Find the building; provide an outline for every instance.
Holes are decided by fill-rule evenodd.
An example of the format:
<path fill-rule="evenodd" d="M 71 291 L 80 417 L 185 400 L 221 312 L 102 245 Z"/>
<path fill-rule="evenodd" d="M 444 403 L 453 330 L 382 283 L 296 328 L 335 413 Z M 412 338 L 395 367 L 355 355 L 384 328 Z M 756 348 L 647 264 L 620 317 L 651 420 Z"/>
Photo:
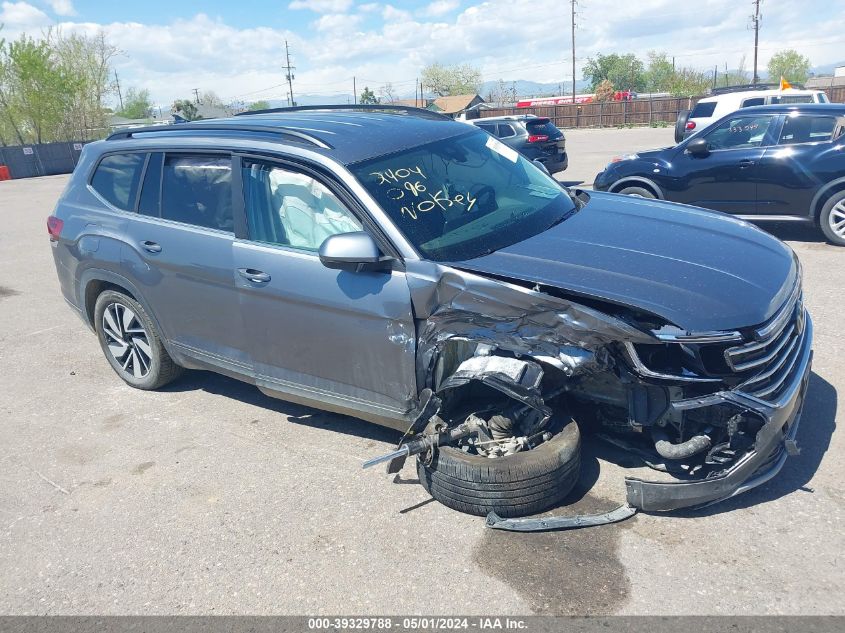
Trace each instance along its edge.
<path fill-rule="evenodd" d="M 467 94 L 463 95 L 452 95 L 443 97 L 439 97 L 434 100 L 434 104 L 442 113 L 453 117 L 477 105 L 484 103 L 484 99 L 479 94 Z"/>

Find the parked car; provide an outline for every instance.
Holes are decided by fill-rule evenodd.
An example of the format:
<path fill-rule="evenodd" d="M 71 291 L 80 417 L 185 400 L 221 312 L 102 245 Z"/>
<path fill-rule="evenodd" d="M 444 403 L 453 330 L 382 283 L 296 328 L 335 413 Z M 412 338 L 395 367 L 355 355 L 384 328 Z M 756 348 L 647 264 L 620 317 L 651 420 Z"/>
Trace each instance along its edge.
<path fill-rule="evenodd" d="M 394 473 L 407 455 L 416 455 L 420 482 L 436 499 L 463 512 L 520 516 L 560 504 L 579 478 L 580 424 L 604 428 L 651 464 L 679 475 L 677 479 L 626 479 L 627 497 L 632 507 L 658 511 L 705 504 L 745 491 L 774 475 L 792 451 L 810 368 L 813 326 L 803 304 L 799 261 L 785 244 L 742 221 L 688 206 L 564 188 L 531 161 L 486 133 L 428 111 L 390 106 L 302 107 L 160 128 L 131 129 L 87 146 L 47 225 L 62 295 L 96 335 L 108 363 L 128 386 L 149 390 L 165 386 L 188 368 L 215 371 L 255 385 L 269 395 L 387 425 L 405 433 L 398 452 L 385 457 Z"/>
<path fill-rule="evenodd" d="M 566 151 L 565 136 L 548 118 L 531 115 L 511 115 L 513 116 L 490 117 L 466 121 L 486 131 L 506 145 L 516 150 L 528 158 L 542 163 L 552 174 L 565 170 L 568 166 L 568 156 Z"/>
<path fill-rule="evenodd" d="M 712 89 L 711 95 L 698 101 L 691 111 L 685 110 L 678 114 L 675 131 L 675 141 L 679 142 L 691 135 L 703 130 L 724 116 L 743 108 L 762 105 L 777 105 L 815 103 L 830 103 L 824 91 L 790 87 L 782 90 L 778 84 L 757 84 L 755 85 L 734 86 Z"/>
<path fill-rule="evenodd" d="M 831 243 L 845 246 L 845 105 L 840 104 L 771 105 L 746 108 L 725 117 L 706 130 L 673 147 L 630 154 L 611 163 L 596 178 L 594 187 L 598 190 L 675 201 L 725 212 L 753 221 L 793 221 L 817 224 Z"/>

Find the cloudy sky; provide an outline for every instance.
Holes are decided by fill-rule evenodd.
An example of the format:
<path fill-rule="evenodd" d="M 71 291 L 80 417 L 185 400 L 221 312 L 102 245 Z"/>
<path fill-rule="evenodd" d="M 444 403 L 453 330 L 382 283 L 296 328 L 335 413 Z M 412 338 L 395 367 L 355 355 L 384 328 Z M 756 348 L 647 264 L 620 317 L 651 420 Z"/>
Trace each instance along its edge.
<path fill-rule="evenodd" d="M 365 0 L 240 0 L 108 2 L 89 0 L 0 1 L 1 36 L 12 39 L 22 32 L 37 36 L 49 25 L 91 33 L 102 28 L 122 52 L 116 62 L 122 85 L 148 88 L 156 101 L 163 103 L 191 95 L 191 88 L 216 91 L 224 100 L 284 99 L 284 41 L 289 40 L 296 77 L 294 88 L 296 93 L 323 94 L 351 93 L 353 75 L 360 91 L 365 84 L 374 89 L 389 80 L 400 93 L 413 93 L 414 79 L 427 63 L 471 63 L 481 69 L 485 80 L 514 79 L 555 82 L 571 79 L 570 3 L 566 0 L 413 0 L 388 3 Z M 576 48 L 579 70 L 584 59 L 599 52 L 635 53 L 643 57 L 648 50 L 661 50 L 676 57 L 676 64 L 704 69 L 736 67 L 744 54 L 750 70 L 754 37 L 749 28 L 752 0 L 707 0 L 691 3 L 672 0 L 578 0 Z M 815 67 L 845 60 L 845 0 L 763 0 L 760 57 L 762 69 L 773 52 L 792 46 L 808 56 Z"/>

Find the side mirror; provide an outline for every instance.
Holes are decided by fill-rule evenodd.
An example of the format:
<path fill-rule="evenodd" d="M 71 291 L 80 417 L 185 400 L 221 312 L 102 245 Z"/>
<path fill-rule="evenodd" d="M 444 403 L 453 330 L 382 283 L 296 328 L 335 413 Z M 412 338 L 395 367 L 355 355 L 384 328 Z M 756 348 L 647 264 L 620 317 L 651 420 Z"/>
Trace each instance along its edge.
<path fill-rule="evenodd" d="M 545 164 L 538 159 L 534 159 L 533 161 L 534 165 L 543 171 L 547 174 L 551 176 L 551 174 Z"/>
<path fill-rule="evenodd" d="M 685 148 L 688 153 L 696 157 L 705 157 L 710 154 L 709 145 L 706 139 L 702 138 L 697 138 L 690 141 Z"/>
<path fill-rule="evenodd" d="M 359 231 L 332 235 L 325 239 L 319 250 L 319 257 L 322 264 L 328 268 L 356 272 L 382 270 L 387 267 L 390 258 L 382 256 L 380 249 L 371 236 L 367 232 Z"/>

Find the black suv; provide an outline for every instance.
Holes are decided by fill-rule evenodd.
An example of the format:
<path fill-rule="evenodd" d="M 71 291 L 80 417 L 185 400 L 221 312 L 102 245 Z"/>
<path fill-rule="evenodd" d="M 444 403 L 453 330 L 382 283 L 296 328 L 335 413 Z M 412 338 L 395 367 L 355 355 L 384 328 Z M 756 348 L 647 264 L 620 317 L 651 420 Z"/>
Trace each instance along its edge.
<path fill-rule="evenodd" d="M 616 159 L 596 177 L 594 189 L 686 203 L 729 213 L 754 221 L 783 220 L 817 223 L 831 243 L 845 246 L 845 104 L 800 104 L 749 107 L 730 114 L 674 147 L 641 152 Z"/>
<path fill-rule="evenodd" d="M 518 151 L 529 159 L 542 163 L 551 174 L 567 169 L 568 165 L 564 134 L 548 118 L 531 115 L 516 115 L 512 116 L 492 117 L 467 121 L 486 131 L 508 146 Z"/>

